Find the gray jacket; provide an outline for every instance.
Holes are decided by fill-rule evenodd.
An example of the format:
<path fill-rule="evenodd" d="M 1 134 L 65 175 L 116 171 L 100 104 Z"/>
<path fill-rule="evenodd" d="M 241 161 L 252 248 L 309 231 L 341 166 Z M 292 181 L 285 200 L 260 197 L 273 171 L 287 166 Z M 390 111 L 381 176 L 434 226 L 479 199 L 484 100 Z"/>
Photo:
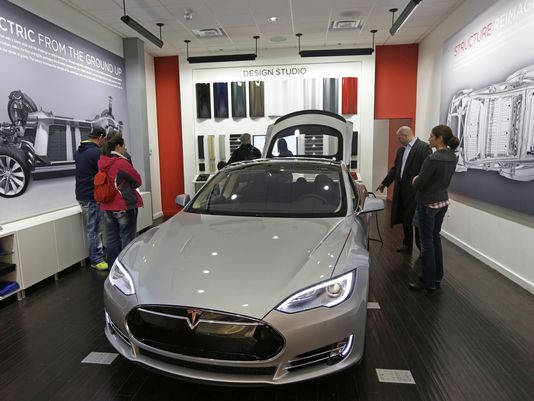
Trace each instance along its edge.
<path fill-rule="evenodd" d="M 415 188 L 417 189 L 416 198 L 417 203 L 425 205 L 448 200 L 448 194 L 447 190 L 456 167 L 457 158 L 451 150 L 447 149 L 442 149 L 435 152 L 426 158 L 414 183 Z"/>

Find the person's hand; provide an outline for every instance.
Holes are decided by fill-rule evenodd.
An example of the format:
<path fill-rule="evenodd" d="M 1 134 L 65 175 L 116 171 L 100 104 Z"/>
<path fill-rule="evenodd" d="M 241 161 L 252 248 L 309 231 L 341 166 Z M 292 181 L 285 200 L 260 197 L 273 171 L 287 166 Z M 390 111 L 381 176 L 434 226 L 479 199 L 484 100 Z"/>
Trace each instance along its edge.
<path fill-rule="evenodd" d="M 384 191 L 385 187 L 383 184 L 381 184 L 377 187 L 376 191 L 380 192 L 381 194 Z"/>
<path fill-rule="evenodd" d="M 414 185 L 416 180 L 418 176 L 414 176 L 416 177 L 413 177 L 412 181 L 412 185 Z"/>

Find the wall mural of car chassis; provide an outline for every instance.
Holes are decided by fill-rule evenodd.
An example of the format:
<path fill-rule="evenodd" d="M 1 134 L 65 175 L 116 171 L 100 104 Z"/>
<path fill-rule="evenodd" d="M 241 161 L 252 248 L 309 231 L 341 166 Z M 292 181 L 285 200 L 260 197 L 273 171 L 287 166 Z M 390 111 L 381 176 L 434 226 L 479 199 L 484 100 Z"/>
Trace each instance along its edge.
<path fill-rule="evenodd" d="M 450 104 L 447 117 L 447 124 L 451 126 L 460 139 L 459 156 L 456 172 L 464 172 L 471 168 L 497 172 L 504 177 L 518 181 L 534 181 L 534 64 L 514 72 L 503 82 L 490 85 L 478 90 L 468 89 L 460 91 L 454 96 Z"/>
<path fill-rule="evenodd" d="M 112 96 L 108 97 L 108 107 L 90 120 L 86 120 L 57 116 L 51 111 L 46 112 L 38 108 L 32 99 L 26 94 L 19 90 L 15 90 L 9 94 L 8 111 L 10 122 L 3 122 L 0 126 L 0 196 L 10 198 L 22 195 L 26 190 L 32 177 L 36 180 L 75 175 L 74 154 L 80 141 L 86 139 L 89 133 L 93 127 L 103 127 L 108 133 L 111 129 L 122 133 L 123 123 L 115 119 L 112 112 Z"/>

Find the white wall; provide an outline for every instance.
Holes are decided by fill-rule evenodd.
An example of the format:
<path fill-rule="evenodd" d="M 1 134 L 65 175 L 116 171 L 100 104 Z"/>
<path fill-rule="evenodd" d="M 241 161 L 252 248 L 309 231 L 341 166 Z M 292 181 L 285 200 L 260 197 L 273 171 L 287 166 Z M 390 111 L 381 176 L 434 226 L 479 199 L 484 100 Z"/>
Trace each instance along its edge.
<path fill-rule="evenodd" d="M 148 133 L 150 165 L 151 186 L 153 215 L 154 219 L 161 217 L 163 215 L 161 197 L 161 188 L 159 158 L 158 134 L 157 117 L 156 94 L 155 78 L 154 57 L 145 52 L 145 70 L 146 82 L 147 104 Z"/>
<path fill-rule="evenodd" d="M 122 57 L 123 57 L 123 49 L 122 38 L 93 20 L 59 0 L 10 0 L 10 2 L 23 8 L 95 44 Z"/>
<path fill-rule="evenodd" d="M 389 134 L 389 130 L 390 120 L 374 120 L 374 148 L 372 178 L 372 187 L 367 190 L 374 191 L 379 186 L 384 178 L 387 174 L 389 168 L 388 164 Z M 383 194 L 376 193 L 377 196 L 384 197 L 387 195 L 387 187 Z"/>
<path fill-rule="evenodd" d="M 246 67 L 273 66 L 294 66 L 314 64 L 325 64 L 325 78 L 328 74 L 328 63 L 336 62 L 340 64 L 345 63 L 361 62 L 361 68 L 355 75 L 359 77 L 358 84 L 358 116 L 360 129 L 359 150 L 359 168 L 364 182 L 370 189 L 372 182 L 371 174 L 373 165 L 374 83 L 374 75 L 375 69 L 374 56 L 356 57 L 339 57 L 334 60 L 326 57 L 314 58 L 304 58 L 299 57 L 296 49 L 284 49 L 280 50 L 261 51 L 256 61 L 252 62 L 228 62 L 216 64 L 212 63 L 206 64 L 189 64 L 184 56 L 180 58 L 180 80 L 181 96 L 185 191 L 189 193 L 194 193 L 194 188 L 192 182 L 197 172 L 195 128 L 197 128 L 196 115 L 195 90 L 194 86 L 195 78 L 202 70 L 212 70 L 218 67 L 226 69 L 234 69 Z M 253 79 L 263 80 L 261 77 L 239 79 L 247 81 Z M 247 127 L 243 126 L 243 133 L 251 130 Z M 214 78 L 205 82 L 214 82 Z M 206 125 L 213 122 L 207 120 Z M 245 118 L 241 123 L 246 124 Z"/>
<path fill-rule="evenodd" d="M 444 224 L 443 235 L 528 290 L 534 294 L 534 264 L 528 254 L 534 242 L 534 217 L 525 215 L 518 216 L 515 212 L 450 194 L 452 199 L 450 210 Z M 420 44 L 419 51 L 417 104 L 417 136 L 425 138 L 432 127 L 440 123 L 439 119 L 441 83 L 441 69 L 442 43 L 495 2 L 491 0 L 467 0 L 457 9 Z"/>

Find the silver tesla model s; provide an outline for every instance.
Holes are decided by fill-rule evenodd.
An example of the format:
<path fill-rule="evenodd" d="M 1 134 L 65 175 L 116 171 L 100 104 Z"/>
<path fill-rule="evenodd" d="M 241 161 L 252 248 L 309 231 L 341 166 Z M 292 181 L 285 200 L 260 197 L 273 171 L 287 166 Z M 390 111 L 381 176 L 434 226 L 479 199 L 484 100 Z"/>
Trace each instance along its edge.
<path fill-rule="evenodd" d="M 367 245 L 369 212 L 382 210 L 384 201 L 368 197 L 364 187 L 353 180 L 343 160 L 331 155 L 344 153 L 346 135 L 330 125 L 308 124 L 312 119 L 309 114 L 304 125 L 293 125 L 297 121 L 278 120 L 268 134 L 264 152 L 269 158 L 232 164 L 215 175 L 191 200 L 184 194 L 176 199 L 185 208 L 170 220 L 140 236 L 123 251 L 113 266 L 105 284 L 105 331 L 108 339 L 118 352 L 128 359 L 163 373 L 190 379 L 223 383 L 260 384 L 279 384 L 300 381 L 335 372 L 359 362 L 363 356 L 366 323 L 369 264 Z M 299 131 L 297 136 L 326 134 L 321 160 L 301 157 L 307 147 L 298 145 L 303 138 L 297 138 L 293 147 L 296 157 L 278 158 L 272 155 L 276 141 L 294 134 Z"/>

